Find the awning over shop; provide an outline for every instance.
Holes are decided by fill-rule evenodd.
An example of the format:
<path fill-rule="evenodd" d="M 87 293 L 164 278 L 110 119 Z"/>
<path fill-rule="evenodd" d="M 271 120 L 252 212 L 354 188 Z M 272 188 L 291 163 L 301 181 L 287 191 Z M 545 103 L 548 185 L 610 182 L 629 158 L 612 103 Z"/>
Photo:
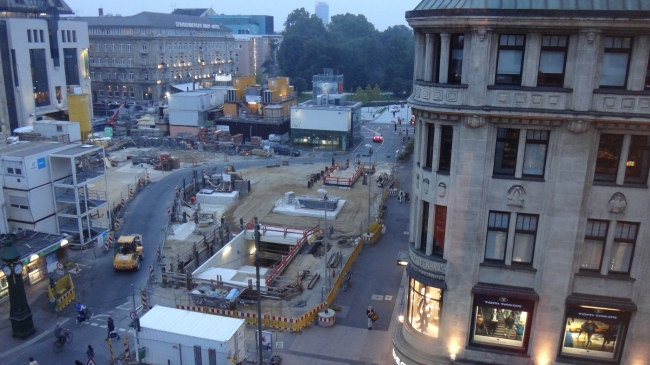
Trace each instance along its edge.
<path fill-rule="evenodd" d="M 539 295 L 531 288 L 510 286 L 504 285 L 485 283 L 480 282 L 471 289 L 473 294 L 494 296 L 497 297 L 509 297 L 518 299 L 535 301 L 539 300 Z"/>
<path fill-rule="evenodd" d="M 181 91 L 189 91 L 198 90 L 203 88 L 200 84 L 196 83 L 182 83 L 184 84 L 180 84 L 170 85 L 174 88 Z"/>
<path fill-rule="evenodd" d="M 422 274 L 416 269 L 410 265 L 406 267 L 406 271 L 409 276 L 410 277 L 423 284 L 428 286 L 435 287 L 441 289 L 445 289 L 448 287 L 444 281 L 435 279 Z"/>
<path fill-rule="evenodd" d="M 637 312 L 637 305 L 632 300 L 625 298 L 621 298 L 602 296 L 583 294 L 577 294 L 575 293 L 568 296 L 565 303 L 570 306 L 589 306 L 593 307 L 595 306 L 605 308 L 622 310 L 628 312 Z"/>

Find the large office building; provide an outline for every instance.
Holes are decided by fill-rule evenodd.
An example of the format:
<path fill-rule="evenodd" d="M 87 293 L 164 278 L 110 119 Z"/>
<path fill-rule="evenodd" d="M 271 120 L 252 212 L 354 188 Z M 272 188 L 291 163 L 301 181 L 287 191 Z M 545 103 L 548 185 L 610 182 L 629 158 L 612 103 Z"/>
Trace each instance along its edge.
<path fill-rule="evenodd" d="M 200 85 L 209 86 L 215 81 L 232 73 L 234 40 L 230 29 L 209 18 L 189 15 L 169 14 L 144 12 L 131 16 L 119 16 L 103 15 L 100 9 L 100 16 L 73 18 L 87 23 L 90 40 L 89 54 L 90 74 L 92 81 L 92 100 L 110 102 L 145 102 L 160 104 L 165 103 L 168 93 L 190 90 Z"/>
<path fill-rule="evenodd" d="M 320 18 L 322 21 L 324 25 L 325 25 L 329 24 L 329 5 L 325 2 L 316 2 L 315 7 L 315 12 L 316 16 Z"/>
<path fill-rule="evenodd" d="M 393 336 L 393 361 L 398 365 L 463 363 L 535 365 L 583 364 L 650 365 L 649 331 L 650 315 L 650 195 L 648 187 L 650 163 L 650 1 L 467 1 L 425 0 L 405 17 L 416 33 L 414 92 L 408 101 L 416 117 L 407 274 L 402 318 Z"/>
<path fill-rule="evenodd" d="M 61 15 L 73 13 L 70 7 L 62 0 L 23 1 L 19 0 L 6 0 L 0 2 L 0 63 L 2 70 L 0 76 L 0 124 L 0 132 L 9 135 L 15 128 L 33 125 L 36 120 L 43 119 L 68 120 L 68 95 L 90 93 L 90 76 L 87 66 L 89 40 L 86 23 L 59 19 Z"/>

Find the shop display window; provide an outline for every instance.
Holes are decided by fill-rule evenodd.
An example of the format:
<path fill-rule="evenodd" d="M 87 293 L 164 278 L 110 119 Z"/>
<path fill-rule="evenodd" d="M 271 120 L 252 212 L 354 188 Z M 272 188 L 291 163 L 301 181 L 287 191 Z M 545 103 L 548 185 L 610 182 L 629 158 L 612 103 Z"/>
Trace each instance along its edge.
<path fill-rule="evenodd" d="M 7 295 L 8 297 L 8 285 L 7 278 L 4 273 L 0 273 L 0 299 L 5 298 Z"/>
<path fill-rule="evenodd" d="M 523 300 L 519 301 L 504 297 L 489 297 L 477 296 L 474 301 L 473 326 L 471 332 L 471 344 L 478 345 L 493 346 L 518 350 L 526 350 L 528 343 L 529 326 L 532 319 L 532 313 L 534 306 L 534 302 Z"/>
<path fill-rule="evenodd" d="M 567 314 L 564 322 L 565 326 L 562 342 L 561 354 L 566 356 L 608 360 L 619 360 L 624 337 L 630 317 L 629 313 L 613 309 L 584 306 L 570 306 L 567 310 Z"/>
<path fill-rule="evenodd" d="M 408 304 L 408 323 L 417 331 L 425 335 L 432 337 L 437 338 L 439 334 L 440 319 L 442 303 L 442 289 L 427 286 L 411 278 L 410 280 Z"/>

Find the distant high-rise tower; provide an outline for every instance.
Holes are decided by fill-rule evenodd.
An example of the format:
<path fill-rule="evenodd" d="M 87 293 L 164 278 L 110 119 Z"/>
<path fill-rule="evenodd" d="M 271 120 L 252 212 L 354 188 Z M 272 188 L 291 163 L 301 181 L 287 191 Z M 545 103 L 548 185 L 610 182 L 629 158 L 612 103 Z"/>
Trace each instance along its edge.
<path fill-rule="evenodd" d="M 325 2 L 316 2 L 315 9 L 315 13 L 322 21 L 325 26 L 329 23 L 329 7 L 327 3 Z"/>

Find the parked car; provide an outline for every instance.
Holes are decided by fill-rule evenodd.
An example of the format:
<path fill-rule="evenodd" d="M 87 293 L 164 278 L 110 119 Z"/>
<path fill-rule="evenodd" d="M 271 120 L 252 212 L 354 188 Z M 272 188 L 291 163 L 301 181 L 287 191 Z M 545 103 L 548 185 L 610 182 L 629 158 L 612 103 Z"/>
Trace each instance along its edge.
<path fill-rule="evenodd" d="M 296 149 L 294 149 L 288 146 L 278 145 L 273 147 L 274 151 L 274 154 L 279 155 L 284 155 L 291 156 L 295 157 L 300 156 L 300 151 Z"/>
<path fill-rule="evenodd" d="M 373 142 L 383 142 L 383 135 L 379 133 L 375 133 L 373 136 Z"/>

